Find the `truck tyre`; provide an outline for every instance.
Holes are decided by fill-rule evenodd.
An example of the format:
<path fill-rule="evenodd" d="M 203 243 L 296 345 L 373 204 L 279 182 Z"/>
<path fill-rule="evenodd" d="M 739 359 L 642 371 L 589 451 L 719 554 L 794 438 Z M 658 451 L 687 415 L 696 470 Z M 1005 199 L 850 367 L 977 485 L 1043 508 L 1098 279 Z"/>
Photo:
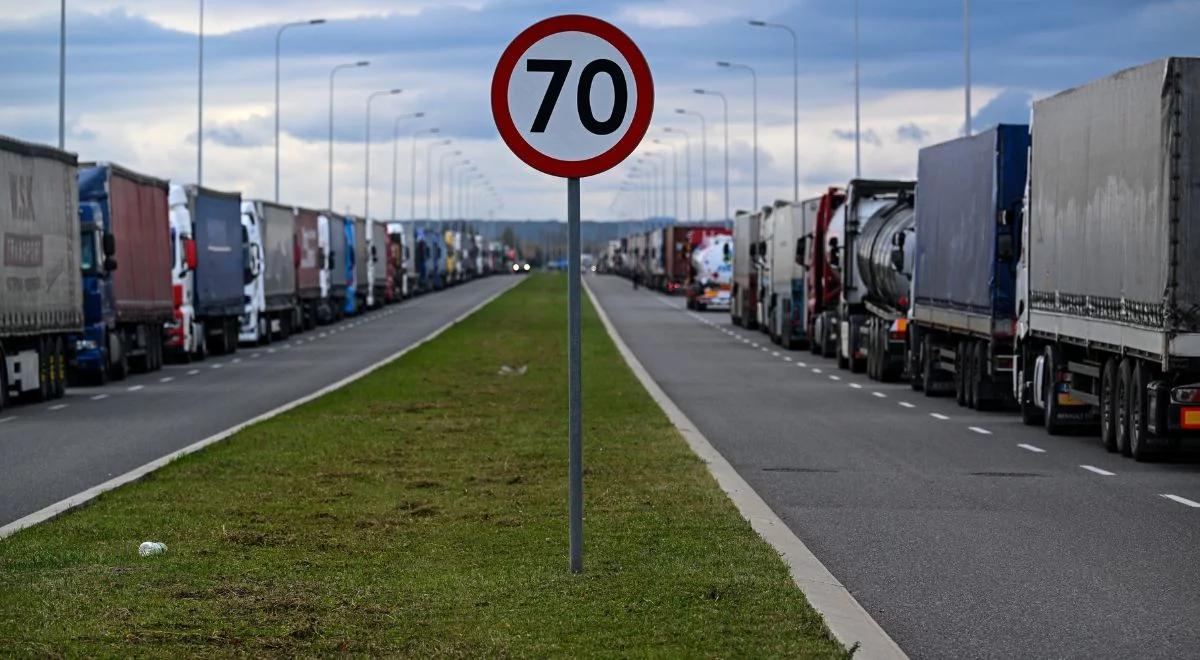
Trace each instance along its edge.
<path fill-rule="evenodd" d="M 1111 452 L 1117 452 L 1117 426 L 1116 422 L 1117 412 L 1117 389 L 1118 359 L 1110 358 L 1105 362 L 1101 372 L 1100 395 L 1100 428 L 1101 442 L 1105 449 Z"/>
<path fill-rule="evenodd" d="M 1047 346 L 1045 350 L 1044 368 L 1046 372 L 1043 376 L 1043 399 L 1044 427 L 1049 435 L 1060 435 L 1063 429 L 1058 419 L 1059 407 L 1057 392 L 1057 374 L 1059 365 L 1061 361 L 1058 350 L 1053 346 Z"/>
<path fill-rule="evenodd" d="M 64 398 L 66 391 L 66 361 L 67 357 L 65 340 L 61 337 L 53 340 L 54 345 L 53 380 L 54 391 L 53 392 L 53 398 L 57 399 Z"/>
<path fill-rule="evenodd" d="M 1128 394 L 1130 399 L 1128 406 L 1129 416 L 1128 426 L 1130 455 L 1135 461 L 1142 462 L 1152 460 L 1157 455 L 1149 445 L 1149 435 L 1147 424 L 1149 417 L 1148 398 L 1146 393 L 1150 378 L 1148 366 L 1138 359 L 1132 369 L 1132 375 L 1131 386 Z"/>
<path fill-rule="evenodd" d="M 238 323 L 236 318 L 226 319 L 225 326 L 225 330 L 223 334 L 224 338 L 224 354 L 228 355 L 236 352 L 238 342 L 237 338 L 238 332 Z"/>
<path fill-rule="evenodd" d="M 1042 424 L 1042 412 L 1036 405 L 1034 396 L 1039 394 L 1034 392 L 1033 384 L 1035 380 L 1032 376 L 1036 362 L 1030 350 L 1024 345 L 1019 345 L 1017 351 L 1018 358 L 1017 373 L 1014 377 L 1018 379 L 1019 387 L 1017 391 L 1018 399 L 1017 404 L 1021 414 L 1022 423 L 1028 426 L 1037 426 Z"/>
<path fill-rule="evenodd" d="M 936 349 L 934 346 L 932 337 L 927 335 L 923 339 L 919 351 L 920 375 L 921 385 L 925 396 L 931 398 L 936 396 L 936 392 L 935 383 L 938 376 L 934 366 L 933 356 Z"/>
<path fill-rule="evenodd" d="M 986 378 L 986 360 L 984 343 L 980 341 L 969 342 L 971 363 L 970 398 L 970 407 L 977 410 L 984 410 L 988 407 L 984 397 L 984 386 Z"/>
<path fill-rule="evenodd" d="M 966 350 L 966 346 L 965 342 L 961 341 L 956 345 L 955 360 L 954 385 L 955 389 L 955 396 L 957 404 L 964 407 L 967 405 L 966 378 L 967 365 Z"/>
<path fill-rule="evenodd" d="M 109 353 L 110 357 L 109 372 L 109 379 L 115 381 L 122 381 L 128 376 L 129 370 L 129 364 L 123 338 L 117 333 L 111 333 L 109 336 Z"/>
<path fill-rule="evenodd" d="M 1123 456 L 1131 456 L 1129 417 L 1129 391 L 1132 387 L 1133 367 L 1131 358 L 1125 358 L 1120 361 L 1117 371 L 1116 389 L 1115 393 L 1116 405 L 1116 426 L 1115 441 L 1117 449 Z"/>

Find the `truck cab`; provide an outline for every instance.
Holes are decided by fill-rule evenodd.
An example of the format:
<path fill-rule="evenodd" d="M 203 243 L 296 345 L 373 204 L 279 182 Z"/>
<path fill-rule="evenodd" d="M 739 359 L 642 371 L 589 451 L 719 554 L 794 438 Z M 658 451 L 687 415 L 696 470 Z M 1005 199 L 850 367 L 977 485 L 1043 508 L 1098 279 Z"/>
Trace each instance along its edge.
<path fill-rule="evenodd" d="M 244 259 L 244 286 L 245 304 L 244 311 L 240 318 L 239 343 L 246 344 L 261 344 L 269 335 L 268 321 L 266 311 L 264 265 L 264 253 L 262 237 L 262 220 L 254 202 L 243 201 L 241 210 L 242 244 Z"/>
<path fill-rule="evenodd" d="M 197 319 L 193 305 L 197 255 L 186 191 L 181 185 L 171 183 L 169 193 L 169 216 L 172 266 L 171 271 L 174 306 L 174 320 L 166 324 L 166 347 L 172 349 L 187 359 L 194 355 L 203 358 L 205 354 L 204 325 Z"/>

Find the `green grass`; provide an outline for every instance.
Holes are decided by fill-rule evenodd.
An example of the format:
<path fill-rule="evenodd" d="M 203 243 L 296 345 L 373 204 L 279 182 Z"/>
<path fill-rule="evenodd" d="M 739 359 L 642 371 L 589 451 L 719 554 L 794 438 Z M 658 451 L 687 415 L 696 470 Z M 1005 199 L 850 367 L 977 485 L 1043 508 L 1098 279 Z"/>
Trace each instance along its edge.
<path fill-rule="evenodd" d="M 783 562 L 742 519 L 622 361 L 590 305 L 584 309 L 586 573 L 574 577 L 567 572 L 566 465 L 565 279 L 536 275 L 444 335 L 369 377 L 182 460 L 87 507 L 0 542 L 0 655 L 127 656 L 338 654 L 425 656 L 845 656 L 791 581 Z M 135 551 L 142 540 L 164 541 L 168 554 L 143 560 Z M 529 366 L 524 376 L 498 376 L 502 364 Z"/>

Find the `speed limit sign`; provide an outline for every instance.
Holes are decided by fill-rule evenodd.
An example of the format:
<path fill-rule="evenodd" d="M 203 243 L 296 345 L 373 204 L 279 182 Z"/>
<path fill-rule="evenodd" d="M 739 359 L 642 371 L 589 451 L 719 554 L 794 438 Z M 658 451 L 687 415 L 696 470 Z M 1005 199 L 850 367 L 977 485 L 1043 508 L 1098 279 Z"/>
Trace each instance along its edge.
<path fill-rule="evenodd" d="M 581 303 L 580 179 L 601 173 L 618 165 L 636 149 L 649 128 L 655 96 L 649 66 L 634 42 L 618 28 L 602 20 L 582 15 L 563 15 L 540 21 L 519 34 L 502 53 L 492 80 L 491 101 L 494 119 L 505 144 L 525 163 L 546 174 L 567 179 L 568 262 L 568 340 L 569 544 L 570 570 L 577 574 L 583 570 Z"/>
<path fill-rule="evenodd" d="M 578 178 L 596 175 L 617 165 L 634 151 L 649 128 L 655 93 L 648 63 L 633 41 L 618 28 L 600 19 L 579 15 L 562 15 L 538 22 L 518 35 L 501 55 L 492 81 L 491 98 L 493 114 L 499 133 L 512 151 L 527 164 L 544 173 L 565 178 Z"/>

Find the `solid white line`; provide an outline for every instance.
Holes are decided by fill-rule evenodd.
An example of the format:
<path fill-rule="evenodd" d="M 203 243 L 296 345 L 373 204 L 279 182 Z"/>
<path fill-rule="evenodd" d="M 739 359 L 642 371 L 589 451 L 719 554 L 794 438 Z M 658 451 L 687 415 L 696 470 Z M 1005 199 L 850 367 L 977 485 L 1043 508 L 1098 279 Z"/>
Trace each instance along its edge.
<path fill-rule="evenodd" d="M 172 377 L 164 377 L 159 380 L 160 383 L 168 383 L 173 381 L 175 379 Z"/>
<path fill-rule="evenodd" d="M 18 418 L 16 417 L 18 416 L 8 416 L 10 417 L 0 418 L 0 423 L 5 423 L 10 422 Z"/>
<path fill-rule="evenodd" d="M 1160 496 L 1176 502 L 1194 508 L 1200 508 L 1200 503 L 1172 494 L 1162 493 Z"/>
<path fill-rule="evenodd" d="M 1045 453 L 1044 449 L 1031 445 L 1022 443 L 1017 445 L 1019 447 L 1026 450 L 1036 453 Z"/>
<path fill-rule="evenodd" d="M 1104 476 L 1114 476 L 1115 473 L 1105 470 L 1089 465 L 1080 465 L 1079 467 L 1099 475 Z"/>
<path fill-rule="evenodd" d="M 50 407 L 49 408 L 50 411 L 57 411 L 65 408 L 68 407 L 68 404 L 58 404 Z"/>
<path fill-rule="evenodd" d="M 140 391 L 140 390 L 144 389 L 144 385 L 134 385 L 136 386 L 131 386 L 127 388 L 127 391 L 132 392 Z"/>
<path fill-rule="evenodd" d="M 208 446 L 221 441 L 254 424 L 272 418 L 341 388 L 399 359 L 408 353 L 429 342 L 492 302 L 524 280 L 524 278 L 514 278 L 513 283 L 506 286 L 413 344 L 340 380 L 301 397 L 153 461 L 112 479 L 0 527 L 0 539 L 6 538 L 21 530 L 48 520 L 89 502 L 103 493 L 139 479 L 179 458 L 196 452 Z"/>
<path fill-rule="evenodd" d="M 878 398 L 887 398 L 887 395 L 882 392 L 876 391 L 872 391 L 872 395 Z"/>
<path fill-rule="evenodd" d="M 976 426 L 972 426 L 968 429 L 978 434 L 985 435 L 992 435 L 992 432 L 986 429 Z"/>
<path fill-rule="evenodd" d="M 943 414 L 937 413 L 930 413 L 930 416 L 937 419 L 945 421 L 950 419 L 949 417 Z"/>
<path fill-rule="evenodd" d="M 912 409 L 916 407 L 914 404 L 908 402 L 902 401 L 897 404 L 901 406 L 908 409 Z"/>
<path fill-rule="evenodd" d="M 862 385 L 857 383 L 850 383 L 849 386 L 850 387 L 854 389 L 862 389 Z"/>
<path fill-rule="evenodd" d="M 646 390 L 676 427 L 693 452 L 704 462 L 718 484 L 757 533 L 778 552 L 791 571 L 793 580 L 816 611 L 822 615 L 829 630 L 838 641 L 847 648 L 858 647 L 854 656 L 864 658 L 908 658 L 900 648 L 848 591 L 712 445 L 703 434 L 657 384 L 622 339 L 593 292 L 585 281 L 584 288 L 608 334 L 627 364 Z"/>

